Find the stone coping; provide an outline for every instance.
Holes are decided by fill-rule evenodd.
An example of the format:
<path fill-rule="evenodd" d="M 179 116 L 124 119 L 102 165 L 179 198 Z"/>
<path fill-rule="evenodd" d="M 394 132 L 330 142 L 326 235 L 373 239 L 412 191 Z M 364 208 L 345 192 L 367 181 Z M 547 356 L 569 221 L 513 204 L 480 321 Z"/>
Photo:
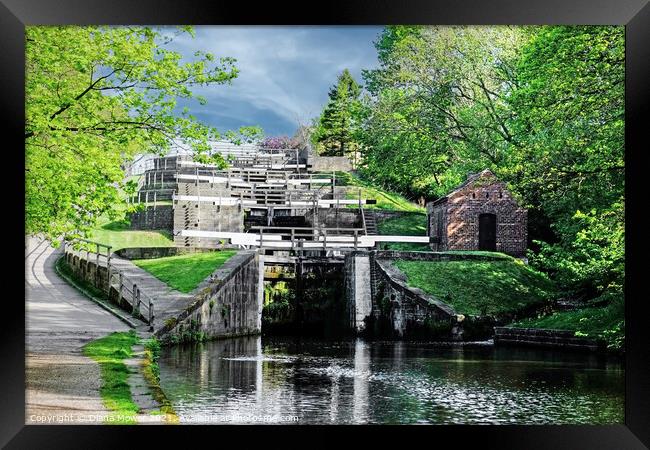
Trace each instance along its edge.
<path fill-rule="evenodd" d="M 509 327 L 494 327 L 494 343 L 531 345 L 558 348 L 570 348 L 592 350 L 599 350 L 605 348 L 605 343 L 601 340 L 579 336 L 575 336 L 575 332 L 567 330 Z"/>
<path fill-rule="evenodd" d="M 433 306 L 437 308 L 448 315 L 453 318 L 458 318 L 458 315 L 454 308 L 422 290 L 418 288 L 407 286 L 406 275 L 395 266 L 391 260 L 375 260 L 378 267 L 384 274 L 391 284 L 398 289 L 403 291 L 407 291 L 424 306 Z"/>
<path fill-rule="evenodd" d="M 121 258 L 129 260 L 148 259 L 152 259 L 196 253 L 202 253 L 223 250 L 239 250 L 239 247 L 235 245 L 226 245 L 216 248 L 190 247 L 180 247 L 176 246 L 168 247 L 133 247 L 120 249 L 112 254 Z"/>
<path fill-rule="evenodd" d="M 257 251 L 253 250 L 241 250 L 231 257 L 220 267 L 204 280 L 190 293 L 191 297 L 184 310 L 175 316 L 176 320 L 174 324 L 165 324 L 156 330 L 154 334 L 159 337 L 171 330 L 177 322 L 184 320 L 200 307 L 219 290 L 247 264 L 257 255 Z"/>

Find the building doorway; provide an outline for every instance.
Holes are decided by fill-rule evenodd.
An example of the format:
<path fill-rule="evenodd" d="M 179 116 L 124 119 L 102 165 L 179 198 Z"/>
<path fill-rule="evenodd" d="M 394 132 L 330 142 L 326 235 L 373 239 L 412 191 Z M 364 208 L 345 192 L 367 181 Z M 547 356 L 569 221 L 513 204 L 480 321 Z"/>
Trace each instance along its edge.
<path fill-rule="evenodd" d="M 496 214 L 479 214 L 479 250 L 488 251 L 496 251 Z"/>

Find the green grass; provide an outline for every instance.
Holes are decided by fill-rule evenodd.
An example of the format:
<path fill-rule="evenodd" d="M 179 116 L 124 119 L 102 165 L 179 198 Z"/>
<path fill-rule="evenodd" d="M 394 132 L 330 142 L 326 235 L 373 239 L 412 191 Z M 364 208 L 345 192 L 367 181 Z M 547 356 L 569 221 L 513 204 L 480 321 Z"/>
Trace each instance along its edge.
<path fill-rule="evenodd" d="M 371 183 L 364 180 L 353 174 L 336 171 L 336 186 L 346 186 L 346 199 L 358 199 L 360 188 L 361 190 L 362 199 L 375 199 L 377 203 L 363 206 L 366 208 L 373 209 L 419 212 L 424 212 L 425 210 L 401 195 L 381 189 Z M 356 205 L 349 205 L 350 208 L 356 208 Z"/>
<path fill-rule="evenodd" d="M 127 223 L 123 221 L 114 221 L 112 222 L 105 222 L 91 232 L 89 239 L 103 244 L 112 246 L 113 252 L 123 248 L 140 247 L 171 247 L 174 245 L 171 234 L 167 231 L 163 230 L 152 231 L 138 230 L 130 230 Z"/>
<path fill-rule="evenodd" d="M 224 250 L 219 251 L 200 253 L 195 253 L 161 258 L 140 260 L 134 260 L 133 263 L 150 273 L 155 277 L 164 282 L 174 289 L 187 293 L 191 292 L 202 281 L 207 277 L 215 270 L 221 266 L 232 256 L 237 252 L 234 250 Z"/>
<path fill-rule="evenodd" d="M 100 394 L 104 404 L 111 412 L 105 422 L 130 424 L 137 423 L 135 417 L 139 409 L 133 400 L 128 382 L 129 370 L 122 360 L 132 357 L 132 347 L 138 340 L 134 330 L 127 332 L 117 332 L 91 342 L 83 347 L 83 353 L 97 362 L 100 366 L 101 381 Z"/>
<path fill-rule="evenodd" d="M 485 316 L 515 313 L 535 304 L 541 303 L 556 294 L 554 286 L 547 277 L 515 259 L 506 260 L 501 261 L 479 261 L 475 260 L 438 262 L 434 261 L 411 261 L 399 260 L 395 262 L 396 266 L 406 274 L 408 286 L 419 288 L 452 306 L 459 314 Z"/>
<path fill-rule="evenodd" d="M 379 235 L 423 236 L 426 236 L 426 226 L 427 216 L 424 214 L 416 214 L 411 213 L 398 217 L 390 218 L 378 221 L 377 226 Z M 430 251 L 430 247 L 426 244 L 410 243 L 381 243 L 382 249 L 409 251 Z"/>
<path fill-rule="evenodd" d="M 609 348 L 616 349 L 622 348 L 624 340 L 624 300 L 622 294 L 612 295 L 609 305 L 598 307 L 591 307 L 575 310 L 555 312 L 549 315 L 526 319 L 510 324 L 514 327 L 552 329 L 574 331 L 576 335 L 596 339 L 601 339 L 607 342 Z"/>

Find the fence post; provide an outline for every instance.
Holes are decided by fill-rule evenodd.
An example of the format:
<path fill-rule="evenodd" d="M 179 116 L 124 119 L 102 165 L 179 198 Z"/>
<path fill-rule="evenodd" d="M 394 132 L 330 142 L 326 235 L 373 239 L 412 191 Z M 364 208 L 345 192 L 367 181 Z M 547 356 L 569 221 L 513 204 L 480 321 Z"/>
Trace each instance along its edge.
<path fill-rule="evenodd" d="M 355 229 L 354 232 L 354 249 L 357 250 L 358 246 L 358 230 Z"/>
<path fill-rule="evenodd" d="M 153 331 L 154 329 L 154 324 L 153 326 L 154 318 L 154 305 L 151 299 L 149 301 L 149 320 L 150 329 L 148 330 Z"/>
<path fill-rule="evenodd" d="M 134 282 L 132 289 L 132 310 L 132 314 L 134 314 L 136 306 L 137 298 L 137 286 Z"/>
<path fill-rule="evenodd" d="M 118 297 L 118 306 L 121 306 L 122 302 L 123 288 L 123 275 L 120 271 L 119 274 L 119 278 Z"/>
<path fill-rule="evenodd" d="M 137 292 L 136 301 L 134 308 L 134 310 L 136 317 L 139 317 L 140 316 L 141 294 L 140 290 L 141 289 L 137 288 Z"/>
<path fill-rule="evenodd" d="M 260 248 L 263 247 L 263 228 L 260 228 L 260 242 L 259 244 Z"/>

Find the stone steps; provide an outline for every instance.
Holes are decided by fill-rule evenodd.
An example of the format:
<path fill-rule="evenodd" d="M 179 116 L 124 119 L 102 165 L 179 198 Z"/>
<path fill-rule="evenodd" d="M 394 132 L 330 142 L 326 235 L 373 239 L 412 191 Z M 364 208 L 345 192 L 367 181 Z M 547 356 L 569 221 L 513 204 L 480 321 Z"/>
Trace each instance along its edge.
<path fill-rule="evenodd" d="M 366 225 L 366 235 L 378 235 L 377 224 L 375 214 L 373 210 L 363 209 L 364 220 Z"/>

